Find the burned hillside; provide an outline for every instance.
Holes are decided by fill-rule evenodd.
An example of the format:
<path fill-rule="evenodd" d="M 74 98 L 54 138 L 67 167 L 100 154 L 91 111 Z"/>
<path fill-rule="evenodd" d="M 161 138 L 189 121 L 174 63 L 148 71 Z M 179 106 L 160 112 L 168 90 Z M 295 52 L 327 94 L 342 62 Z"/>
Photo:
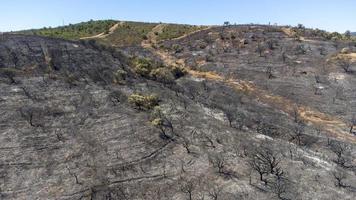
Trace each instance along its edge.
<path fill-rule="evenodd" d="M 110 45 L 110 37 L 115 37 L 115 41 L 125 40 L 124 35 L 114 31 L 104 39 L 95 39 L 72 41 L 32 35 L 4 34 L 0 41 L 0 125 L 1 162 L 0 195 L 2 199 L 209 199 L 219 200 L 240 199 L 354 199 L 356 192 L 356 158 L 354 129 L 356 109 L 355 44 L 350 41 L 334 40 L 313 34 L 283 27 L 250 25 L 206 27 L 185 27 L 183 32 L 175 31 L 180 27 L 149 23 L 150 32 L 145 29 L 146 36 L 129 46 Z"/>

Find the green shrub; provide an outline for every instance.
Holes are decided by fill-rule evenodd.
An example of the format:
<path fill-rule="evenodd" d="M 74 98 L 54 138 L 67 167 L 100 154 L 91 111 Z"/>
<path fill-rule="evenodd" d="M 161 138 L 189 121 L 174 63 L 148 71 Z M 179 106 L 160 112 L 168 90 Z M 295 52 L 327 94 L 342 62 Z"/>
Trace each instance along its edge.
<path fill-rule="evenodd" d="M 118 70 L 114 73 L 114 78 L 113 82 L 117 84 L 123 84 L 125 82 L 127 74 L 127 72 L 123 70 L 120 69 Z"/>
<path fill-rule="evenodd" d="M 175 52 L 176 53 L 181 53 L 184 49 L 181 45 L 175 44 L 171 46 L 173 47 L 172 48 Z"/>
<path fill-rule="evenodd" d="M 149 76 L 151 72 L 155 67 L 153 62 L 149 59 L 141 58 L 136 58 L 133 63 L 134 67 L 134 71 L 138 74 L 144 77 L 149 77 Z"/>
<path fill-rule="evenodd" d="M 187 74 L 187 72 L 183 67 L 177 66 L 173 66 L 175 67 L 171 67 L 171 71 L 174 77 L 177 79 L 181 77 L 182 77 Z"/>
<path fill-rule="evenodd" d="M 172 66 L 167 66 L 157 63 L 156 63 L 149 59 L 143 58 L 137 58 L 133 60 L 133 67 L 135 72 L 143 77 L 144 77 L 164 83 L 170 83 L 174 82 L 174 80 L 179 78 L 185 75 L 186 74 L 186 70 L 182 67 Z"/>
<path fill-rule="evenodd" d="M 170 69 L 166 68 L 159 68 L 152 70 L 150 74 L 150 77 L 159 82 L 161 82 L 167 84 L 174 82 L 175 78 L 172 73 Z"/>
<path fill-rule="evenodd" d="M 152 120 L 151 123 L 153 126 L 157 127 L 161 127 L 163 124 L 163 120 L 160 118 L 156 118 Z"/>
<path fill-rule="evenodd" d="M 159 101 L 157 96 L 153 95 L 147 95 L 133 94 L 129 96 L 128 101 L 130 104 L 136 107 L 141 110 L 148 110 L 152 109 L 156 106 L 157 106 Z"/>

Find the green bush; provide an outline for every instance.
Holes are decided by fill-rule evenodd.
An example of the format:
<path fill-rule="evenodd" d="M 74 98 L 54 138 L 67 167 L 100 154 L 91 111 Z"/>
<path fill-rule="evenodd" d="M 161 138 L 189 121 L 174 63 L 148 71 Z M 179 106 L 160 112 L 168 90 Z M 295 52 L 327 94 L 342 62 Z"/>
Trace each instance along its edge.
<path fill-rule="evenodd" d="M 127 76 L 127 72 L 123 70 L 120 69 L 118 70 L 114 73 L 114 78 L 113 82 L 117 84 L 123 84 L 125 81 Z"/>
<path fill-rule="evenodd" d="M 171 69 L 167 68 L 159 68 L 152 70 L 150 74 L 150 77 L 157 81 L 167 84 L 174 82 L 175 78 L 175 77 L 172 72 Z"/>
<path fill-rule="evenodd" d="M 175 44 L 171 46 L 173 47 L 172 48 L 175 52 L 176 53 L 181 53 L 184 49 L 181 45 Z"/>
<path fill-rule="evenodd" d="M 159 100 L 157 96 L 153 95 L 147 95 L 133 94 L 129 96 L 128 101 L 130 104 L 136 107 L 141 110 L 148 110 L 152 109 L 156 106 L 158 105 Z"/>
<path fill-rule="evenodd" d="M 143 77 L 144 77 L 164 83 L 170 83 L 174 82 L 174 80 L 179 78 L 185 75 L 186 74 L 186 70 L 182 67 L 171 66 L 167 66 L 157 63 L 156 63 L 149 59 L 141 58 L 135 58 L 133 62 L 133 67 L 135 72 Z"/>
<path fill-rule="evenodd" d="M 161 127 L 163 124 L 163 120 L 160 118 L 156 118 L 152 120 L 151 123 L 153 126 L 157 127 Z"/>
<path fill-rule="evenodd" d="M 138 74 L 144 77 L 149 77 L 149 76 L 151 72 L 155 67 L 153 62 L 151 60 L 143 58 L 139 58 L 135 59 L 133 64 L 134 66 L 134 71 Z"/>
<path fill-rule="evenodd" d="M 187 72 L 183 67 L 173 66 L 175 67 L 171 67 L 171 71 L 174 77 L 177 79 L 181 77 L 182 77 L 187 74 Z"/>

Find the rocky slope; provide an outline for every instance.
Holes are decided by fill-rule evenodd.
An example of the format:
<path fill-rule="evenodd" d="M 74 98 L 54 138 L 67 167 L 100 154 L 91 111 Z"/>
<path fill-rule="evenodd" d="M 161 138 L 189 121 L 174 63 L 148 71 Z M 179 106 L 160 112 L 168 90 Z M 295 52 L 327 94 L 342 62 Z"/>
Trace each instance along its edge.
<path fill-rule="evenodd" d="M 160 41 L 156 38 L 157 27 L 147 34 L 147 40 L 138 45 L 122 48 L 117 48 L 101 45 L 92 40 L 79 42 L 16 34 L 4 34 L 0 41 L 0 175 L 0 199 L 231 199 L 354 199 L 356 189 L 355 136 L 350 131 L 355 111 L 355 79 L 352 53 L 354 49 L 353 43 L 324 40 L 313 37 L 294 38 L 285 33 L 281 27 L 273 28 L 266 26 L 232 26 L 228 27 L 212 27 L 188 33 L 175 39 Z M 168 73 L 177 67 L 184 69 L 184 73 L 172 78 Z M 344 60 L 351 61 L 348 72 L 342 66 Z M 136 62 L 137 57 L 153 60 Z M 347 47 L 347 52 L 339 53 Z"/>

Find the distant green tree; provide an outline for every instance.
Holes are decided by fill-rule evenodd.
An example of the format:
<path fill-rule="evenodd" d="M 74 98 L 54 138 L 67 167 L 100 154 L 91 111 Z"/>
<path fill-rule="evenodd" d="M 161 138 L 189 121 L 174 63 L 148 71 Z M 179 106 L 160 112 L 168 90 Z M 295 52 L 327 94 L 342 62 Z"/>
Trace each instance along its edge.
<path fill-rule="evenodd" d="M 346 39 L 350 39 L 351 37 L 351 33 L 348 29 L 344 34 Z"/>
<path fill-rule="evenodd" d="M 223 25 L 226 26 L 230 26 L 230 22 L 229 21 L 225 21 Z"/>

